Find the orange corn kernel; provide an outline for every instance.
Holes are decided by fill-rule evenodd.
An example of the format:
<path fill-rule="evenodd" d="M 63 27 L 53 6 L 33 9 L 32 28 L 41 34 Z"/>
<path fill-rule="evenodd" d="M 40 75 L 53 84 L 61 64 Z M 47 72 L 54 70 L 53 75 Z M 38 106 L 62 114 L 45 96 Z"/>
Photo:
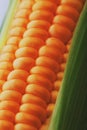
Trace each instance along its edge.
<path fill-rule="evenodd" d="M 27 85 L 26 82 L 22 81 L 24 80 L 16 79 L 11 79 L 13 80 L 6 81 L 4 84 L 2 90 L 3 88 L 3 91 L 9 90 L 13 90 L 21 93 L 22 94 L 24 94 L 26 86 Z"/>
<path fill-rule="evenodd" d="M 44 20 L 34 20 L 30 22 L 29 23 L 27 27 L 28 29 L 33 28 L 39 29 L 37 28 L 48 30 L 50 26 L 50 23 Z"/>
<path fill-rule="evenodd" d="M 40 38 L 34 37 L 26 37 L 24 38 L 23 38 L 19 44 L 19 47 L 31 47 L 36 49 L 37 50 L 43 45 L 46 43 Z"/>
<path fill-rule="evenodd" d="M 34 66 L 35 62 L 33 58 L 24 57 L 20 57 L 20 58 L 15 59 L 13 63 L 14 70 L 15 69 L 22 69 L 26 71 L 28 71 Z"/>
<path fill-rule="evenodd" d="M 33 28 L 28 29 L 24 34 L 24 37 L 36 37 L 40 38 L 44 40 L 46 40 L 46 37 L 47 39 L 49 35 L 48 32 L 43 29 L 37 28 L 39 29 Z"/>
<path fill-rule="evenodd" d="M 41 66 L 47 67 L 52 70 L 52 71 L 57 72 L 60 70 L 58 63 L 54 60 L 48 57 L 42 56 L 40 57 L 38 57 L 36 61 L 36 65 Z"/>
<path fill-rule="evenodd" d="M 31 21 L 36 20 L 45 20 L 51 23 L 53 18 L 53 14 L 49 11 L 43 10 L 37 10 L 33 12 L 32 12 L 29 17 L 29 18 Z"/>
<path fill-rule="evenodd" d="M 19 7 L 19 9 L 31 9 L 34 3 L 34 0 L 29 0 L 31 1 L 25 0 L 27 1 L 22 1 Z"/>
<path fill-rule="evenodd" d="M 14 101 L 8 100 L 4 100 L 0 102 L 0 110 L 8 110 L 14 112 L 12 113 L 17 113 L 19 109 L 19 104 Z M 0 122 L 1 122 L 1 121 L 0 120 Z"/>
<path fill-rule="evenodd" d="M 16 123 L 21 123 L 29 125 L 34 126 L 37 128 L 40 128 L 41 124 L 40 120 L 35 116 L 32 115 L 24 112 L 19 112 L 16 116 Z"/>
<path fill-rule="evenodd" d="M 70 30 L 66 27 L 63 26 L 59 24 L 54 24 L 50 27 L 49 31 L 52 36 L 59 39 L 63 42 L 64 42 L 65 45 L 69 39 L 70 39 L 72 35 Z"/>
<path fill-rule="evenodd" d="M 57 80 L 59 81 L 56 80 L 54 83 L 54 89 L 58 91 L 59 91 L 59 90 L 61 86 L 61 81 Z"/>
<path fill-rule="evenodd" d="M 55 13 L 56 7 L 56 3 L 54 1 L 54 3 L 50 1 L 46 0 L 48 1 L 37 1 L 34 5 L 32 9 L 34 10 L 32 11 L 41 10 L 47 10 L 52 12 Z"/>
<path fill-rule="evenodd" d="M 55 104 L 51 103 L 47 106 L 47 115 L 48 117 L 51 116 L 52 113 L 54 109 Z"/>
<path fill-rule="evenodd" d="M 15 58 L 15 57 L 14 53 L 2 53 L 0 56 L 0 62 L 4 61 L 2 62 L 6 61 L 4 62 L 8 61 L 6 62 L 12 62 Z"/>
<path fill-rule="evenodd" d="M 60 50 L 61 50 L 62 54 L 63 53 L 66 51 L 66 47 L 62 41 L 56 38 L 52 37 L 48 38 L 46 41 L 46 45 L 48 46 L 52 46 L 50 47 L 56 48 Z"/>
<path fill-rule="evenodd" d="M 38 74 L 34 74 L 30 75 L 27 79 L 27 81 L 30 85 L 30 82 L 32 84 L 36 84 L 41 86 L 42 87 L 43 87 L 49 91 L 52 90 L 52 85 L 50 81 L 51 80 L 49 80 L 45 77 L 42 76 Z"/>
<path fill-rule="evenodd" d="M 21 39 L 21 37 L 17 37 L 15 36 L 13 37 L 9 37 L 9 39 L 7 41 L 7 45 L 17 45 L 18 47 L 19 42 Z"/>
<path fill-rule="evenodd" d="M 26 29 L 23 27 L 14 27 L 16 28 L 12 28 L 9 33 L 11 37 L 12 36 L 22 37 L 22 36 Z"/>
<path fill-rule="evenodd" d="M 63 4 L 61 5 L 57 8 L 57 14 L 59 15 L 63 15 L 68 17 L 72 19 L 72 20 L 76 22 L 79 16 L 79 13 L 76 9 L 78 8 L 74 8 L 70 6 Z"/>
<path fill-rule="evenodd" d="M 53 21 L 55 24 L 59 24 L 66 27 L 70 30 L 73 31 L 75 27 L 75 22 L 70 18 L 66 16 L 62 15 L 58 15 L 56 16 L 55 16 Z"/>
<path fill-rule="evenodd" d="M 27 9 L 23 8 L 25 9 L 21 8 L 23 9 L 19 9 L 15 16 L 15 18 L 28 18 L 28 17 L 31 12 L 32 11 Z"/>
<path fill-rule="evenodd" d="M 29 85 L 28 85 L 26 89 L 26 93 L 35 95 L 35 96 L 39 97 L 44 100 L 46 100 L 44 101 L 48 103 L 50 100 L 50 95 L 49 91 L 45 88 L 40 86 L 41 85 L 31 84 Z"/>
<path fill-rule="evenodd" d="M 46 117 L 46 111 L 42 106 L 34 104 L 26 103 L 27 104 L 22 104 L 20 108 L 21 113 L 22 112 L 25 112 L 29 114 L 33 115 L 37 117 L 43 122 L 45 121 Z"/>
<path fill-rule="evenodd" d="M 55 103 L 58 95 L 58 91 L 56 90 L 55 90 L 51 92 L 51 102 L 54 103 Z"/>
<path fill-rule="evenodd" d="M 17 45 L 12 45 L 14 44 L 11 45 L 10 43 L 9 45 L 5 45 L 2 50 L 2 53 L 8 53 L 6 52 L 11 53 L 15 53 L 15 52 L 17 49 Z"/>
<path fill-rule="evenodd" d="M 14 129 L 17 130 L 36 130 L 38 129 L 34 127 L 28 124 L 28 125 L 23 123 L 20 123 L 16 124 Z"/>
<path fill-rule="evenodd" d="M 69 0 L 62 0 L 61 3 L 61 4 L 65 4 L 72 7 L 76 9 L 80 12 L 82 9 L 83 5 L 81 1 L 79 0 L 75 1 Z"/>
<path fill-rule="evenodd" d="M 23 70 L 19 69 L 11 71 L 7 78 L 8 80 L 15 79 L 20 79 L 24 81 L 26 81 L 27 77 L 28 77 L 29 73 Z"/>
<path fill-rule="evenodd" d="M 58 80 L 62 80 L 64 75 L 64 72 L 60 72 L 57 74 Z"/>
<path fill-rule="evenodd" d="M 15 18 L 11 26 L 12 27 L 26 27 L 26 26 L 28 22 L 28 20 L 24 18 Z"/>
<path fill-rule="evenodd" d="M 1 70 L 0 71 L 0 80 L 7 80 L 7 77 L 10 72 L 9 70 L 3 70 L 5 69 Z"/>
<path fill-rule="evenodd" d="M 36 58 L 38 55 L 37 50 L 31 47 L 22 47 L 24 48 L 19 48 L 16 52 L 15 54 L 16 58 L 25 57 L 30 57 L 36 59 Z"/>
<path fill-rule="evenodd" d="M 14 121 L 15 117 L 15 114 L 12 112 L 8 110 L 0 110 L 0 123 L 2 119 L 3 120 L 6 120 L 10 122 L 14 122 L 15 120 Z M 7 130 L 7 129 L 6 128 L 6 130 Z"/>
<path fill-rule="evenodd" d="M 27 103 L 39 105 L 43 107 L 44 108 L 46 108 L 46 102 L 42 99 L 41 98 L 36 96 L 32 94 L 24 94 L 22 98 L 22 103 Z"/>
<path fill-rule="evenodd" d="M 58 63 L 62 61 L 62 57 L 61 52 L 58 48 L 58 50 L 55 48 L 51 47 L 44 45 L 46 46 L 41 47 L 39 51 L 39 55 L 42 56 L 50 57 L 52 59 L 56 60 Z"/>
<path fill-rule="evenodd" d="M 4 61 L 3 60 L 0 64 L 0 69 L 5 70 L 3 71 L 7 70 L 11 71 L 13 68 L 12 62 Z"/>
<path fill-rule="evenodd" d="M 36 66 L 32 68 L 30 72 L 32 73 L 30 74 L 38 74 L 50 80 L 50 81 L 54 81 L 56 78 L 56 76 L 54 72 L 48 68 L 43 66 Z"/>
<path fill-rule="evenodd" d="M 14 129 L 13 125 L 14 124 L 9 121 L 1 120 L 0 120 L 0 130 L 13 130 Z"/>
<path fill-rule="evenodd" d="M 3 91 L 0 95 L 0 101 L 6 100 L 10 100 L 20 103 L 22 95 L 21 94 L 21 93 L 14 90 L 5 90 L 7 91 Z"/>

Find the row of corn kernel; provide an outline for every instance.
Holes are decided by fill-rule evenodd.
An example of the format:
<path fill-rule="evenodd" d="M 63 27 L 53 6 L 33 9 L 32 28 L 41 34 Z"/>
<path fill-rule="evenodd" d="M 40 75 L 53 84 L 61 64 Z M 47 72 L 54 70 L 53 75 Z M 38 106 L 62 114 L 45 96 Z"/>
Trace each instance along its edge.
<path fill-rule="evenodd" d="M 52 113 L 54 109 L 55 104 L 59 91 L 63 77 L 66 64 L 66 59 L 67 59 L 70 47 L 71 40 L 70 42 L 69 40 L 69 44 L 66 45 L 67 50 L 64 54 L 64 59 L 60 66 L 61 69 L 59 73 L 58 71 L 57 78 L 57 79 L 54 83 L 54 89 L 51 94 L 51 101 L 47 108 L 48 117 L 46 121 L 42 126 L 40 129 L 41 130 L 48 130 L 49 125 Z M 67 18 L 67 13 L 71 13 L 67 11 L 69 10 L 66 10 L 66 12 L 61 11 L 63 12 L 59 14 L 57 14 L 59 15 L 54 18 L 54 23 L 58 23 L 58 24 L 68 27 L 72 32 L 74 29 L 75 25 L 74 21 L 71 17 L 72 15 L 69 17 L 69 14 Z M 76 8 L 78 4 L 78 6 L 77 11 L 80 12 L 81 12 L 82 8 L 82 4 L 81 1 L 76 1 L 62 0 L 61 3 L 67 6 L 72 6 L 70 7 Z M 59 8 L 63 7 L 61 6 L 63 5 L 59 6 Z M 71 24 L 68 23 L 70 22 Z M 78 17 L 77 18 L 78 20 Z"/>
<path fill-rule="evenodd" d="M 3 69 L 2 75 L 0 71 L 0 78 L 2 81 L 2 77 L 5 81 L 7 79 L 8 81 L 4 83 L 2 90 L 3 88 L 3 90 L 1 94 L 0 95 L 0 115 L 1 113 L 0 120 L 0 130 L 4 130 L 4 129 L 8 130 L 12 130 L 14 129 L 15 117 L 15 112 L 16 114 L 18 110 L 21 102 L 21 97 L 24 92 L 26 86 L 26 82 L 24 80 L 28 75 L 28 73 L 25 74 L 25 71 L 22 72 L 19 70 L 20 75 L 16 75 L 18 76 L 18 79 L 9 80 L 10 76 L 10 73 L 13 69 L 13 62 L 15 58 L 15 51 L 17 50 L 19 42 L 22 39 L 24 31 L 26 30 L 26 27 L 29 20 L 28 21 L 28 17 L 32 10 L 32 6 L 34 1 L 33 0 L 31 1 L 23 1 L 21 2 L 15 15 L 15 17 L 12 23 L 12 25 L 10 31 L 9 37 L 7 43 L 7 45 L 3 48 L 2 53 L 0 58 L 1 72 Z M 5 75 L 8 70 L 9 72 L 9 74 Z M 2 66 L 1 64 L 2 62 Z M 7 77 L 8 75 L 8 79 Z"/>
<path fill-rule="evenodd" d="M 67 57 L 64 57 L 64 59 L 63 63 L 60 64 L 60 71 L 58 72 L 56 81 L 54 83 L 54 88 L 52 92 L 51 93 L 51 100 L 48 106 L 47 107 L 47 118 L 43 125 L 41 126 L 40 130 L 48 130 L 48 129 L 50 122 L 52 113 L 55 107 L 55 103 L 58 96 L 59 91 L 61 86 L 61 84 L 63 77 L 64 72 L 66 64 L 66 61 Z M 64 52 L 64 56 L 67 52 L 68 55 L 69 49 L 68 47 L 71 46 L 67 44 L 66 47 L 67 49 L 65 53 Z M 61 74 L 58 73 L 62 73 L 62 78 L 61 75 Z M 61 78 L 58 79 L 58 77 L 61 77 Z"/>
<path fill-rule="evenodd" d="M 32 51 L 32 49 L 35 49 L 37 52 L 38 53 L 39 48 L 45 44 L 45 41 L 49 35 L 49 34 L 48 30 L 52 22 L 54 14 L 55 11 L 57 6 L 57 1 L 55 4 L 52 2 L 48 0 L 46 1 L 36 2 L 33 7 L 33 11 L 30 16 L 30 21 L 27 27 L 27 30 L 24 35 L 24 38 L 19 45 L 22 50 L 26 47 Z M 15 127 L 15 130 L 24 129 L 30 129 L 35 130 L 40 127 L 42 121 L 43 122 L 45 120 L 46 116 L 46 112 L 44 110 L 46 107 L 45 99 L 49 100 L 49 97 L 43 95 L 43 91 L 45 91 L 46 94 L 50 94 L 43 88 L 38 88 L 39 87 L 39 85 L 35 86 L 36 85 L 32 85 L 28 88 L 31 89 L 31 93 L 30 95 L 26 94 L 23 96 L 22 101 L 23 103 L 24 101 L 24 106 L 23 104 L 20 108 L 20 114 L 19 112 L 16 116 L 16 121 L 17 123 Z M 47 72 L 47 70 L 43 70 L 43 72 L 46 76 L 47 73 L 49 76 L 49 68 Z M 42 98 L 38 97 L 35 96 L 35 92 L 37 94 L 39 92 L 39 96 L 43 97 Z M 32 53 L 33 55 L 28 55 L 30 56 L 34 59 L 37 59 L 33 57 L 32 57 L 35 53 Z M 36 68 L 36 72 L 39 69 L 41 69 L 42 71 L 43 68 Z M 52 6 L 54 7 L 54 11 L 51 11 Z M 26 39 L 27 43 L 27 44 L 24 42 Z M 29 108 L 29 113 L 27 113 L 27 111 Z M 49 85 L 48 81 L 47 79 L 47 84 Z M 28 66 L 28 71 L 30 70 Z M 42 80 L 40 76 L 39 78 L 41 80 Z M 38 91 L 37 93 L 37 89 L 38 89 Z M 49 18 L 50 16 L 50 20 Z M 39 118 L 40 116 L 40 120 Z M 40 70 L 39 71 L 40 73 Z M 43 82 L 44 84 L 44 81 Z M 51 85 L 50 86 L 51 88 Z"/>
<path fill-rule="evenodd" d="M 28 15 L 29 15 L 31 11 L 31 7 L 33 3 L 31 2 L 27 3 L 27 8 L 24 3 L 24 2 L 25 1 L 21 2 L 18 8 L 14 18 L 12 22 L 12 24 L 10 30 L 8 39 L 6 44 L 2 50 L 1 52 L 0 59 L 0 89 L 2 89 L 2 86 L 5 81 L 6 81 L 7 77 L 7 76 L 9 73 L 13 68 L 13 67 L 12 63 L 15 58 L 15 51 L 17 50 L 19 42 L 22 38 L 24 32 L 26 28 L 28 21 Z"/>

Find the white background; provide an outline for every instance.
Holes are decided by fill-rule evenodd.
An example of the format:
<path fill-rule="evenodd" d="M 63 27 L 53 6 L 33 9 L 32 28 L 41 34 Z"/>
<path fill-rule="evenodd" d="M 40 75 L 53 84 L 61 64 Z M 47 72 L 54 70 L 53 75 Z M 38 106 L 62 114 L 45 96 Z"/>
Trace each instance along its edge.
<path fill-rule="evenodd" d="M 1 24 L 3 20 L 3 19 L 5 16 L 6 12 L 8 8 L 9 2 L 9 0 L 0 0 L 0 26 L 1 28 Z"/>

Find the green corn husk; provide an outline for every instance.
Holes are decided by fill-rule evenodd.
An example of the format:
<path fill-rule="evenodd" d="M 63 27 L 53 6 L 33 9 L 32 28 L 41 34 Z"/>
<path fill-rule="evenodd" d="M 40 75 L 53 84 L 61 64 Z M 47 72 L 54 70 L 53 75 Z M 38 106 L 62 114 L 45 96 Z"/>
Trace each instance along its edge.
<path fill-rule="evenodd" d="M 17 8 L 18 3 L 19 5 L 20 0 L 9 0 L 9 5 L 6 15 L 2 24 L 2 27 L 0 29 L 0 51 L 5 44 L 8 36 L 9 29 L 11 25 L 11 23 L 13 19 L 15 12 Z"/>
<path fill-rule="evenodd" d="M 62 84 L 61 91 L 60 89 L 60 94 L 56 102 L 55 108 L 52 116 L 51 123 L 50 122 L 49 130 L 87 130 L 87 1 L 86 1 L 83 9 L 76 27 L 74 34 L 71 48 L 68 60 L 67 65 L 65 72 L 64 77 Z"/>

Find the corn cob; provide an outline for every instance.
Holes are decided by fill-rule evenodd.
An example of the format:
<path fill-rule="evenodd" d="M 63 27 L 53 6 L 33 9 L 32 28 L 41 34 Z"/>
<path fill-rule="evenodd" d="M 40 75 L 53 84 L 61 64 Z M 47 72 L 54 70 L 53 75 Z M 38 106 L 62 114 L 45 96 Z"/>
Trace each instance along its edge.
<path fill-rule="evenodd" d="M 53 111 L 55 102 L 58 95 L 59 88 L 54 86 L 54 84 L 57 79 L 61 81 L 63 77 L 63 72 L 61 73 L 60 71 L 65 69 L 65 64 L 67 56 L 67 44 L 72 37 L 74 30 L 84 3 L 82 0 L 80 1 L 74 2 L 70 0 L 63 0 L 59 1 L 55 0 L 36 0 L 35 4 L 33 0 L 32 1 L 26 0 L 22 0 L 19 8 L 19 12 L 16 13 L 15 18 L 12 24 L 10 34 L 11 37 L 8 39 L 7 44 L 2 51 L 1 60 L 0 59 L 1 65 L 1 69 L 3 69 L 1 76 L 1 81 L 2 91 L 0 97 L 1 102 L 0 103 L 0 109 L 1 117 L 0 119 L 1 123 L 0 127 L 1 130 L 5 129 L 26 130 L 48 130 L 48 125 L 52 111 Z M 11 64 L 7 64 L 10 60 Z M 21 27 L 25 30 L 20 30 Z M 4 74 L 4 70 L 8 70 L 5 72 Z M 25 28 L 27 24 L 27 29 Z M 4 66 L 7 68 L 2 68 Z M 9 116 L 12 114 L 12 117 Z M 76 8 L 77 6 L 78 4 L 78 8 Z M 15 46 L 14 48 L 11 46 Z M 3 82 L 5 82 L 4 84 L 3 86 Z M 57 90 L 54 89 L 57 88 Z M 31 9 L 32 6 L 32 11 Z M 15 105 L 15 110 L 14 108 Z M 46 125 L 41 125 L 44 124 Z"/>

